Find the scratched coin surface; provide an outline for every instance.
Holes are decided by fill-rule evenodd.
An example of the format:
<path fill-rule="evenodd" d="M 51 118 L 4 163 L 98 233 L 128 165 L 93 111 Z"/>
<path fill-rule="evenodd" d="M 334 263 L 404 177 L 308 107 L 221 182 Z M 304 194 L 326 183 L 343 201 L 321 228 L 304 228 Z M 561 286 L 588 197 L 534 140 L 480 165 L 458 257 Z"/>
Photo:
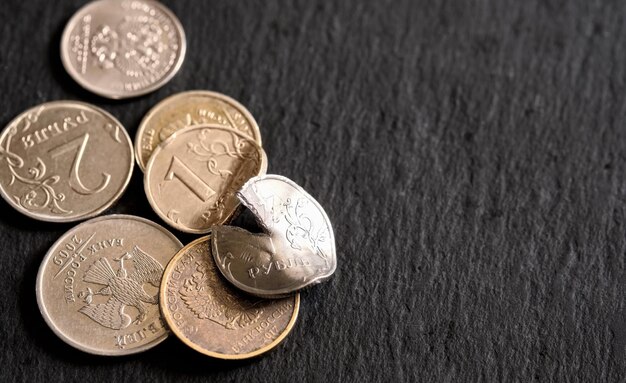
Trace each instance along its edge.
<path fill-rule="evenodd" d="M 186 42 L 183 29 L 179 21 L 173 13 L 159 2 L 151 0 L 98 0 L 89 3 L 77 11 L 68 23 L 62 36 L 61 47 L 61 56 L 64 67 L 74 80 L 87 90 L 104 97 L 119 99 L 142 95 L 157 89 L 166 83 L 177 73 L 183 62 L 186 48 Z"/>
<path fill-rule="evenodd" d="M 277 297 L 294 292 L 307 286 L 327 280 L 335 271 L 337 263 L 334 237 L 331 224 L 324 210 L 305 190 L 289 179 L 276 175 L 266 175 L 253 178 L 244 185 L 238 195 L 244 205 L 250 209 L 267 233 L 261 234 L 253 234 L 239 228 L 228 226 L 213 227 L 212 253 L 220 271 L 227 280 L 240 289 L 254 295 L 264 297 Z"/>
<path fill-rule="evenodd" d="M 219 225 L 229 220 L 239 205 L 236 193 L 247 180 L 266 171 L 267 163 L 264 151 L 252 139 L 233 129 L 211 125 L 198 125 L 179 130 L 156 148 L 147 166 L 144 176 L 144 186 L 147 197 L 153 209 L 166 223 L 179 230 L 191 233 L 207 233 L 213 225 Z"/>
<path fill-rule="evenodd" d="M 269 300 L 253 297 L 242 293 L 233 287 L 220 276 L 210 253 L 210 235 L 198 239 L 186 246 L 174 257 L 165 270 L 160 290 L 160 298 L 162 314 L 172 332 L 183 342 L 197 351 L 213 357 L 225 359 L 241 359 L 253 357 L 271 349 L 281 342 L 291 330 L 298 315 L 300 298 L 298 293 L 282 299 Z"/>
<path fill-rule="evenodd" d="M 135 146 L 137 162 L 143 171 L 152 153 L 157 146 L 175 132 L 183 128 L 195 125 L 206 124 L 231 128 L 254 140 L 261 147 L 261 137 L 259 128 L 254 118 L 246 108 L 234 99 L 220 93 L 208 91 L 189 91 L 176 94 L 161 101 L 148 112 L 140 124 L 135 139 Z"/>
<path fill-rule="evenodd" d="M 39 105 L 24 112 L 11 121 L 0 135 L 0 195 L 12 206 L 25 215 L 36 219 L 53 222 L 67 222 L 80 220 L 97 215 L 115 203 L 127 187 L 134 164 L 132 144 L 126 131 L 118 120 L 105 111 L 89 104 L 73 101 L 56 101 Z"/>
<path fill-rule="evenodd" d="M 160 314 L 158 301 L 160 284 L 165 266 L 183 245 L 172 234 L 162 227 L 148 220 L 138 217 L 123 215 L 111 215 L 96 218 L 78 225 L 63 235 L 49 250 L 39 269 L 36 286 L 37 301 L 43 317 L 53 331 L 68 344 L 85 352 L 103 355 L 122 355 L 140 352 L 156 345 L 166 338 L 167 330 Z"/>

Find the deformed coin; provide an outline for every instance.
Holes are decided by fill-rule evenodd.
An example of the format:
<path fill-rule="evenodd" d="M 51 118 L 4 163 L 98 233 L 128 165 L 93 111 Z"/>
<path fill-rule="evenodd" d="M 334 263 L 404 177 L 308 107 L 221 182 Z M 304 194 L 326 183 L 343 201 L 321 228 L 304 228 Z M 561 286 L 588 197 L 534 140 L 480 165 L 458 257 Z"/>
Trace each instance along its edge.
<path fill-rule="evenodd" d="M 244 359 L 259 355 L 275 347 L 289 334 L 296 320 L 299 311 L 300 295 L 296 294 L 282 299 L 267 300 L 246 295 L 234 288 L 220 276 L 210 253 L 210 235 L 196 240 L 179 251 L 166 268 L 160 290 L 160 302 L 163 316 L 172 332 L 187 345 L 199 352 L 214 357 L 224 359 Z"/>
<path fill-rule="evenodd" d="M 178 131 L 156 148 L 147 166 L 144 176 L 144 184 L 146 195 L 153 209 L 166 223 L 179 230 L 191 233 L 207 233 L 213 225 L 219 225 L 229 220 L 240 204 L 235 194 L 247 180 L 266 171 L 267 161 L 263 150 L 254 140 L 233 129 L 211 125 L 198 125 Z"/>
<path fill-rule="evenodd" d="M 0 195 L 12 206 L 25 215 L 36 219 L 53 222 L 64 222 L 75 221 L 95 216 L 115 203 L 127 187 L 134 164 L 132 144 L 126 131 L 118 120 L 105 111 L 89 104 L 73 101 L 56 101 L 39 105 L 24 112 L 11 121 L 0 135 Z"/>
<path fill-rule="evenodd" d="M 149 159 L 156 147 L 175 132 L 183 128 L 195 125 L 207 124 L 217 126 L 231 128 L 252 139 L 261 147 L 261 137 L 259 128 L 256 121 L 247 109 L 237 101 L 225 95 L 210 91 L 188 91 L 173 95 L 161 101 L 148 112 L 140 124 L 135 139 L 135 147 L 137 163 L 143 171 Z"/>
<path fill-rule="evenodd" d="M 304 189 L 285 177 L 274 175 L 265 175 L 250 179 L 239 192 L 238 196 L 243 204 L 250 209 L 266 232 L 262 234 L 253 234 L 239 228 L 227 226 L 217 226 L 212 229 L 212 253 L 219 269 L 223 276 L 236 287 L 248 293 L 262 297 L 279 297 L 301 289 L 307 286 L 327 280 L 334 272 L 337 265 L 334 235 L 330 221 L 322 207 Z"/>
<path fill-rule="evenodd" d="M 69 21 L 63 33 L 61 44 L 61 56 L 64 67 L 73 79 L 87 90 L 104 97 L 115 99 L 119 99 L 143 95 L 159 88 L 169 81 L 178 71 L 184 59 L 186 47 L 184 31 L 179 21 L 173 13 L 159 2 L 151 0 L 96 0 L 79 9 Z"/>
<path fill-rule="evenodd" d="M 123 215 L 110 215 L 96 218 L 78 225 L 63 235 L 49 250 L 39 269 L 36 286 L 37 301 L 43 317 L 52 330 L 64 341 L 72 346 L 88 353 L 104 355 L 122 355 L 140 352 L 155 346 L 166 338 L 167 330 L 161 317 L 158 302 L 158 290 L 165 266 L 183 245 L 169 231 L 151 221 L 138 217 Z"/>

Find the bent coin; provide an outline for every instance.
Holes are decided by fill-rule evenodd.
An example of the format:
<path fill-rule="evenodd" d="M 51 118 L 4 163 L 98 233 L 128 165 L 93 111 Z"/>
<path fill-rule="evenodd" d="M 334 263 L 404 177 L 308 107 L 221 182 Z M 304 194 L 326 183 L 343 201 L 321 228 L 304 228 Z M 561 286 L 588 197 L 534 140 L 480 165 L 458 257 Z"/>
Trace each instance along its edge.
<path fill-rule="evenodd" d="M 251 210 L 268 234 L 253 234 L 239 228 L 224 226 L 213 227 L 212 253 L 219 269 L 223 276 L 236 287 L 251 294 L 262 297 L 279 297 L 327 279 L 333 274 L 336 268 L 336 256 L 334 236 L 331 224 L 324 210 L 306 191 L 289 179 L 276 175 L 266 175 L 250 179 L 237 194 L 242 203 Z"/>
<path fill-rule="evenodd" d="M 221 224 L 229 220 L 240 204 L 235 194 L 247 180 L 266 171 L 267 161 L 263 149 L 247 136 L 232 129 L 210 125 L 198 125 L 178 131 L 156 148 L 147 166 L 144 178 L 144 186 L 147 197 L 153 209 L 166 223 L 179 230 L 191 233 L 207 233 L 213 225 Z"/>
<path fill-rule="evenodd" d="M 98 0 L 89 3 L 77 11 L 67 24 L 62 37 L 61 46 L 61 56 L 64 67 L 73 79 L 87 90 L 104 97 L 115 99 L 119 99 L 143 95 L 159 88 L 169 81 L 178 71 L 184 59 L 186 47 L 184 31 L 179 21 L 173 13 L 159 2 L 151 0 Z"/>
<path fill-rule="evenodd" d="M 225 95 L 216 92 L 206 91 L 188 91 L 173 95 L 161 101 L 148 112 L 139 125 L 135 140 L 135 147 L 137 163 L 143 171 L 155 148 L 175 132 L 189 126 L 205 124 L 231 128 L 252 139 L 261 147 L 261 137 L 259 128 L 256 121 L 247 109 L 237 101 Z"/>
<path fill-rule="evenodd" d="M 169 231 L 151 221 L 138 217 L 123 215 L 112 215 L 96 218 L 78 225 L 63 235 L 49 250 L 40 267 L 37 278 L 36 292 L 39 308 L 47 324 L 61 339 L 72 346 L 88 353 L 104 355 L 122 355 L 136 353 L 155 346 L 166 338 L 167 331 L 161 318 L 158 303 L 158 291 L 164 267 L 183 245 Z"/>
<path fill-rule="evenodd" d="M 25 215 L 40 220 L 54 222 L 67 222 L 80 220 L 95 216 L 114 204 L 125 190 L 129 182 L 134 164 L 132 145 L 129 137 L 119 121 L 105 111 L 92 105 L 74 101 L 56 101 L 42 104 L 24 112 L 11 121 L 0 135 L 0 195 L 12 206 Z"/>
<path fill-rule="evenodd" d="M 194 241 L 179 251 L 166 268 L 160 290 L 160 303 L 163 317 L 174 334 L 187 345 L 199 352 L 214 357 L 224 359 L 243 359 L 253 357 L 264 353 L 278 345 L 292 329 L 298 315 L 300 298 L 298 294 L 278 300 L 266 300 L 245 295 L 234 288 L 221 278 L 216 268 L 210 253 L 210 236 L 205 236 Z"/>

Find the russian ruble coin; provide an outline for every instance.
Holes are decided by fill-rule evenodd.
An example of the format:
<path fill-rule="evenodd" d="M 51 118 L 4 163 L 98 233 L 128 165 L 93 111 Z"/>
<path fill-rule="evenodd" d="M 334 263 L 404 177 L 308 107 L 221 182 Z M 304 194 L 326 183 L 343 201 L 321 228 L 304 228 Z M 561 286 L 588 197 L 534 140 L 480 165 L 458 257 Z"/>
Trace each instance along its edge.
<path fill-rule="evenodd" d="M 207 124 L 231 128 L 252 139 L 261 147 L 261 136 L 257 122 L 246 108 L 234 99 L 220 93 L 209 91 L 188 91 L 173 95 L 161 101 L 148 112 L 140 124 L 135 139 L 135 147 L 137 163 L 143 171 L 155 148 L 175 132 L 188 126 Z"/>
<path fill-rule="evenodd" d="M 36 295 L 41 314 L 54 333 L 71 346 L 89 353 L 103 355 L 123 355 L 141 352 L 157 345 L 167 337 L 168 332 L 160 314 L 158 301 L 160 284 L 165 266 L 182 246 L 175 236 L 164 228 L 151 221 L 139 217 L 124 215 L 111 215 L 95 218 L 81 224 L 68 231 L 50 248 L 39 269 L 36 285 Z"/>
<path fill-rule="evenodd" d="M 92 105 L 74 101 L 56 101 L 42 104 L 25 111 L 10 122 L 0 135 L 0 195 L 19 212 L 36 219 L 53 222 L 67 222 L 81 220 L 97 215 L 114 204 L 124 192 L 130 180 L 134 163 L 132 143 L 126 131 L 118 120 L 105 111 Z"/>
<path fill-rule="evenodd" d="M 297 318 L 300 300 L 299 293 L 282 299 L 268 300 L 254 297 L 244 294 L 233 287 L 220 276 L 210 253 L 210 235 L 196 240 L 179 251 L 166 268 L 160 290 L 160 301 L 162 314 L 171 331 L 184 343 L 199 352 L 214 357 L 224 359 L 243 359 L 253 357 L 264 353 L 278 345 L 290 332 Z"/>
<path fill-rule="evenodd" d="M 181 231 L 192 233 L 208 233 L 212 226 L 226 223 L 232 216 L 240 204 L 235 194 L 247 180 L 260 174 L 265 174 L 267 167 L 267 160 L 264 151 L 253 139 L 233 129 L 212 125 L 197 125 L 176 132 L 156 148 L 147 165 L 144 177 L 144 187 L 149 202 L 156 213 L 169 225 Z"/>
<path fill-rule="evenodd" d="M 242 203 L 253 213 L 266 233 L 254 234 L 240 228 L 228 226 L 217 226 L 213 228 L 212 253 L 219 269 L 223 276 L 236 287 L 252 295 L 263 297 L 278 297 L 292 293 L 305 287 L 329 279 L 337 267 L 335 244 L 332 226 L 323 208 L 302 188 L 288 178 L 276 175 L 265 175 L 250 179 L 237 194 Z"/>
<path fill-rule="evenodd" d="M 186 39 L 181 23 L 171 11 L 159 2 L 151 0 L 97 0 L 87 4 L 77 11 L 68 23 L 62 36 L 61 47 L 61 56 L 64 67 L 73 79 L 84 88 L 98 95 L 113 99 L 121 99 L 142 95 L 158 89 L 170 80 L 179 70 L 184 59 L 186 48 Z"/>

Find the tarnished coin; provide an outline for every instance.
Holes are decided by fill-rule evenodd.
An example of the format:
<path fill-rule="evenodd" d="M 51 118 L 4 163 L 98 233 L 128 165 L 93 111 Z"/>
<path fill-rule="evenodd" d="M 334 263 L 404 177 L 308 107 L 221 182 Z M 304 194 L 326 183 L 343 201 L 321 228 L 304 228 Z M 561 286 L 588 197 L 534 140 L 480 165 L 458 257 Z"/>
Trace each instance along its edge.
<path fill-rule="evenodd" d="M 178 252 L 166 268 L 160 290 L 160 302 L 163 316 L 172 332 L 183 342 L 197 351 L 213 357 L 225 359 L 243 359 L 253 357 L 270 350 L 282 341 L 292 329 L 298 315 L 300 298 L 299 294 L 276 300 L 267 300 L 256 298 L 243 294 L 228 284 L 219 274 L 210 253 L 210 236 L 206 236 L 191 243 Z"/>
<path fill-rule="evenodd" d="M 128 185 L 134 164 L 132 145 L 124 128 L 112 115 L 92 105 L 74 101 L 57 101 L 39 105 L 24 112 L 11 121 L 0 135 L 0 195 L 11 205 L 25 215 L 41 220 L 53 222 L 66 222 L 80 220 L 97 215 L 116 202 Z"/>
<path fill-rule="evenodd" d="M 169 231 L 151 221 L 138 217 L 123 215 L 111 215 L 96 218 L 76 226 L 61 237 L 49 250 L 40 267 L 37 278 L 36 293 L 40 310 L 45 320 L 53 331 L 64 341 L 72 346 L 88 353 L 104 355 L 122 355 L 140 352 L 156 345 L 166 338 L 167 330 L 159 312 L 158 293 L 164 268 L 182 245 Z"/>
<path fill-rule="evenodd" d="M 144 185 L 148 200 L 155 211 L 165 222 L 179 230 L 191 233 L 207 233 L 213 225 L 221 224 L 228 221 L 239 205 L 236 193 L 247 180 L 266 171 L 267 163 L 264 151 L 250 138 L 232 129 L 210 125 L 198 125 L 178 131 L 156 148 L 147 166 L 144 178 Z"/>
<path fill-rule="evenodd" d="M 213 227 L 212 253 L 220 271 L 226 279 L 238 288 L 251 294 L 262 297 L 278 297 L 328 279 L 336 269 L 336 256 L 334 236 L 331 224 L 324 210 L 306 191 L 289 179 L 276 175 L 266 175 L 253 178 L 244 185 L 238 195 L 242 203 L 251 210 L 268 234 L 253 234 L 239 228 L 224 226 Z"/>
<path fill-rule="evenodd" d="M 98 0 L 87 4 L 75 13 L 66 26 L 61 40 L 61 56 L 64 67 L 74 80 L 87 90 L 104 97 L 115 99 L 120 99 L 142 95 L 155 90 L 167 83 L 178 71 L 184 59 L 186 44 L 183 28 L 174 14 L 159 2 L 151 0 Z"/>
<path fill-rule="evenodd" d="M 183 128 L 195 125 L 206 124 L 231 128 L 254 140 L 261 147 L 261 137 L 258 125 L 253 117 L 245 107 L 235 100 L 220 93 L 208 91 L 189 91 L 176 94 L 161 101 L 148 112 L 140 124 L 135 139 L 135 146 L 137 162 L 143 171 L 155 148 L 163 141 L 177 131 Z"/>

